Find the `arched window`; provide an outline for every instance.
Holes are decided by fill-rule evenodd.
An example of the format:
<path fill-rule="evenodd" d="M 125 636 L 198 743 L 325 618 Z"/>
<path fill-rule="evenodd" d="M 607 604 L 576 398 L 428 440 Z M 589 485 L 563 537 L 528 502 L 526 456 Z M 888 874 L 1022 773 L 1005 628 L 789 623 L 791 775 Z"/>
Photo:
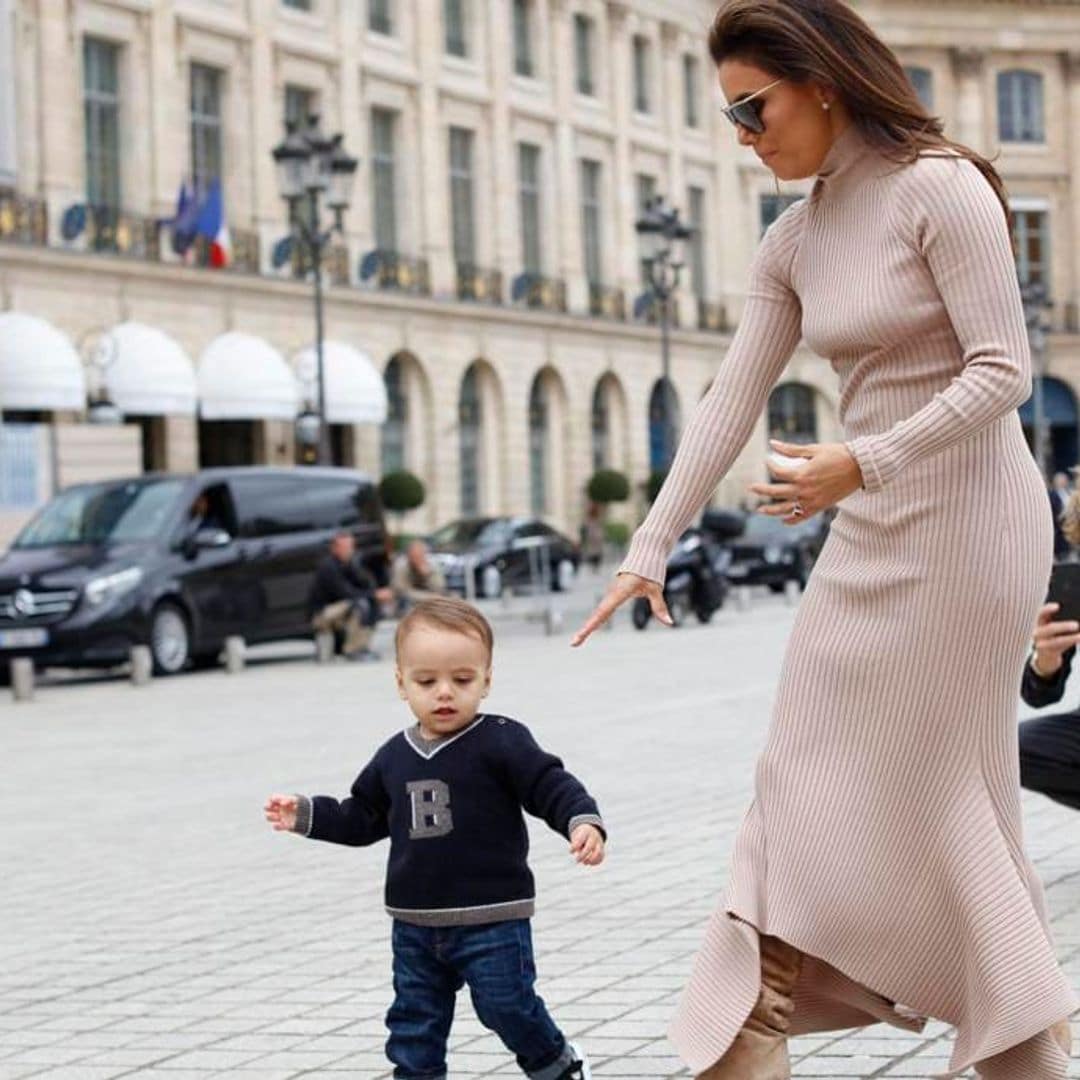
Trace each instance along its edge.
<path fill-rule="evenodd" d="M 460 465 L 460 480 L 461 512 L 463 516 L 474 516 L 480 513 L 480 453 L 483 417 L 478 381 L 477 367 L 473 363 L 463 378 L 459 397 Z"/>
<path fill-rule="evenodd" d="M 676 392 L 670 380 L 661 378 L 655 383 L 650 396 L 649 409 L 649 452 L 650 470 L 655 471 L 662 471 L 668 468 L 673 457 L 678 438 L 679 426 L 679 407 Z"/>
<path fill-rule="evenodd" d="M 549 413 L 548 390 L 542 372 L 534 379 L 530 393 L 529 406 L 530 507 L 533 515 L 542 516 L 547 512 L 547 473 L 549 449 Z"/>
<path fill-rule="evenodd" d="M 931 70 L 924 67 L 912 66 L 904 69 L 907 76 L 924 107 L 929 111 L 933 111 L 933 75 Z"/>
<path fill-rule="evenodd" d="M 769 436 L 783 441 L 799 443 L 812 443 L 817 441 L 817 425 L 815 401 L 815 392 L 812 387 L 797 383 L 788 383 L 776 387 L 770 396 L 768 406 L 768 418 Z"/>
<path fill-rule="evenodd" d="M 407 442 L 408 408 L 407 396 L 404 387 L 403 366 L 396 356 L 391 359 L 385 370 L 384 377 L 388 401 L 387 417 L 381 429 L 381 465 L 383 474 L 401 470 L 407 467 L 406 446 Z"/>
<path fill-rule="evenodd" d="M 998 72 L 997 82 L 999 138 L 1004 142 L 1045 142 L 1043 76 L 1036 72 L 1016 70 Z"/>
<path fill-rule="evenodd" d="M 594 390 L 591 415 L 592 457 L 593 472 L 610 467 L 611 451 L 611 420 L 609 402 L 609 389 L 604 379 L 600 379 Z"/>

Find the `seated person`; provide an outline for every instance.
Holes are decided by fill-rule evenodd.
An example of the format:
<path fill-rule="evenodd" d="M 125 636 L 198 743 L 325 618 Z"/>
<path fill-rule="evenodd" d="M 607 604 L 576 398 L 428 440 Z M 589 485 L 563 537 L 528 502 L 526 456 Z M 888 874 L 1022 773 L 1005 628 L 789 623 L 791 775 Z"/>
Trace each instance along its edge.
<path fill-rule="evenodd" d="M 444 575 L 437 565 L 431 560 L 427 546 L 423 540 L 415 539 L 408 544 L 404 554 L 395 561 L 391 578 L 391 588 L 395 596 L 398 611 L 402 612 L 415 603 L 438 596 L 445 595 L 446 591 Z"/>
<path fill-rule="evenodd" d="M 1080 710 L 1024 720 L 1019 729 L 1021 785 L 1027 789 L 1040 792 L 1065 805 L 1080 809 Z M 1034 708 L 1041 708 L 1058 702 L 1063 695 L 1080 635 L 1080 624 L 1073 621 L 1054 621 L 1059 605 L 1049 602 L 1041 608 L 1033 636 L 1034 650 L 1024 672 L 1021 691 L 1024 702 Z"/>
<path fill-rule="evenodd" d="M 221 500 L 217 490 L 213 489 L 208 489 L 201 492 L 193 502 L 188 512 L 187 535 L 192 537 L 199 529 L 213 529 L 231 532 L 220 504 Z"/>
<path fill-rule="evenodd" d="M 338 531 L 331 540 L 329 550 L 318 567 L 308 598 L 308 613 L 315 632 L 331 631 L 344 636 L 342 651 L 346 658 L 352 660 L 377 660 L 379 655 L 368 647 L 381 611 L 380 604 L 392 602 L 393 594 L 389 588 L 379 588 L 374 577 L 355 557 L 355 539 L 348 531 Z"/>

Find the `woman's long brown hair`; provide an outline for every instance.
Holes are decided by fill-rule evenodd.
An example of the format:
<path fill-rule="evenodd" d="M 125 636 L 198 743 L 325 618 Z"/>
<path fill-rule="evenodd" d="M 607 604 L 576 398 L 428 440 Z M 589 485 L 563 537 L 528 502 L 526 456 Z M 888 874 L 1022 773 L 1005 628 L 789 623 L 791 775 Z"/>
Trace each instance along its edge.
<path fill-rule="evenodd" d="M 971 161 L 990 183 L 1011 226 L 1011 213 L 1004 184 L 990 161 L 943 135 L 943 120 L 928 113 L 894 53 L 853 9 L 841 0 L 730 0 L 718 12 L 708 37 L 709 51 L 716 65 L 732 57 L 751 63 L 774 76 L 798 83 L 814 82 L 833 89 L 868 142 L 897 164 L 910 164 L 927 151 L 958 155 Z"/>

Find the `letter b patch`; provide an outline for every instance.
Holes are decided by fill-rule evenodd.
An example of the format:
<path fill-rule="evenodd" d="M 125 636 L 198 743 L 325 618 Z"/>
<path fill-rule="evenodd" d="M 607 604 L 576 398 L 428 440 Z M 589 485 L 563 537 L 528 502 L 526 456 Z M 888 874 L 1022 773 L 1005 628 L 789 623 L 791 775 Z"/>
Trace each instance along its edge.
<path fill-rule="evenodd" d="M 453 821 L 450 806 L 450 789 L 445 782 L 438 780 L 408 782 L 406 786 L 410 800 L 411 808 L 411 818 L 410 839 L 424 839 L 440 837 L 449 834 L 453 829 Z"/>

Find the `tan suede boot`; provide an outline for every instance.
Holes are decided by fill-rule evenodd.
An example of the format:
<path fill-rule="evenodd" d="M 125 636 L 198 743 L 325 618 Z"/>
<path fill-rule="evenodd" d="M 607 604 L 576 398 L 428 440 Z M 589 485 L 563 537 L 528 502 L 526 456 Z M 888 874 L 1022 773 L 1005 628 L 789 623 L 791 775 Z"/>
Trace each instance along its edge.
<path fill-rule="evenodd" d="M 1050 1028 L 1050 1032 L 1066 1054 L 1066 1056 L 1071 1058 L 1072 1036 L 1070 1023 L 1069 1019 L 1065 1019 L 1055 1024 Z"/>
<path fill-rule="evenodd" d="M 752 1012 L 721 1059 L 700 1076 L 697 1080 L 790 1080 L 791 1070 L 787 1044 L 787 1034 L 793 1009 L 792 992 L 801 970 L 802 953 L 776 937 L 762 936 L 760 940 L 761 964 L 761 991 Z"/>

